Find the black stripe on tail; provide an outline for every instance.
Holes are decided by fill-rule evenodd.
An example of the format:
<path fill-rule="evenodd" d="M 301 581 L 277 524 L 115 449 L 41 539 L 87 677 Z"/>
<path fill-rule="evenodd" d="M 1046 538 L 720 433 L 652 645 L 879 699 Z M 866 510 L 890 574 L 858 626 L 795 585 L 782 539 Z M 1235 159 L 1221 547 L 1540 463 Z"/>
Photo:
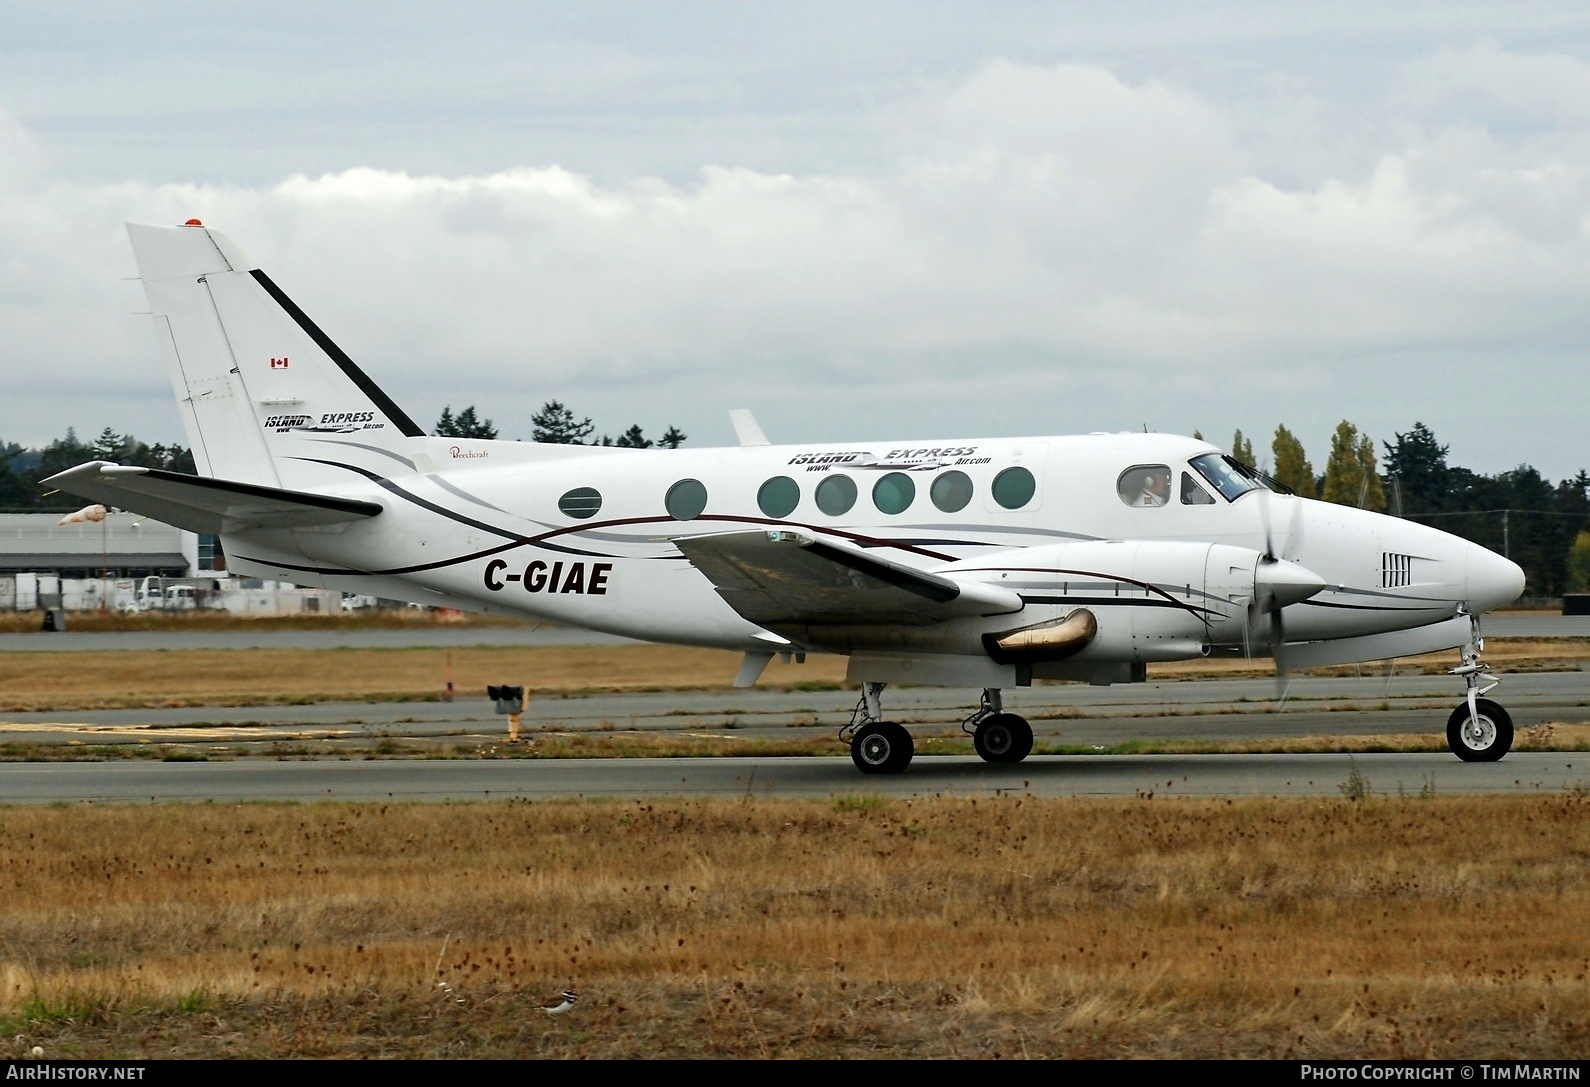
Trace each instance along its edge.
<path fill-rule="evenodd" d="M 339 367 L 350 380 L 370 399 L 405 436 L 414 437 L 424 436 L 425 432 L 400 408 L 261 270 L 255 269 L 249 272 L 271 296 Z"/>

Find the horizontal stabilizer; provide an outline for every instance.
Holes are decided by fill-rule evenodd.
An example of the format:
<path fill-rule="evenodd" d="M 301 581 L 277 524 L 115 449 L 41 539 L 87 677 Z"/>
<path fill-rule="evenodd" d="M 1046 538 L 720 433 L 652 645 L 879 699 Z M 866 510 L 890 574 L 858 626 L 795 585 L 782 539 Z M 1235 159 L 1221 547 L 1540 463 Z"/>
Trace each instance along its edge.
<path fill-rule="evenodd" d="M 281 489 L 136 466 L 125 466 L 94 460 L 50 477 L 43 482 L 68 493 L 136 512 L 190 531 L 208 534 L 226 534 L 253 527 L 299 528 L 345 523 L 377 516 L 384 509 L 379 503 Z"/>
<path fill-rule="evenodd" d="M 721 596 L 745 619 L 771 629 L 794 625 L 867 625 L 888 624 L 927 625 L 956 618 L 1019 611 L 1024 605 L 1017 593 L 979 582 L 963 582 L 889 561 L 849 544 L 786 530 L 732 533 L 676 539 L 676 547 L 712 582 Z"/>

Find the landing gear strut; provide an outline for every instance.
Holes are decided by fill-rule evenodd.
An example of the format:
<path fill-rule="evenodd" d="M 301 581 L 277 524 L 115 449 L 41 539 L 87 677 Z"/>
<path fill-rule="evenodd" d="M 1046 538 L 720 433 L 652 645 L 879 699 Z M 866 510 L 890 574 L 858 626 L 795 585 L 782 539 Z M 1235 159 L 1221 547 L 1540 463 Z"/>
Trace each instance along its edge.
<path fill-rule="evenodd" d="M 1447 722 L 1448 747 L 1463 761 L 1475 762 L 1498 761 L 1510 750 L 1514 737 L 1513 723 L 1507 711 L 1495 701 L 1482 697 L 1498 685 L 1500 679 L 1484 670 L 1479 658 L 1483 645 L 1478 619 L 1471 616 L 1471 639 L 1462 651 L 1462 661 L 1450 674 L 1463 676 L 1467 687 L 1467 698 L 1452 713 Z"/>
<path fill-rule="evenodd" d="M 998 764 L 1012 764 L 1022 762 L 1030 753 L 1033 746 L 1033 734 L 1029 723 L 1019 715 L 1003 712 L 1000 689 L 984 688 L 980 708 L 962 723 L 963 731 L 971 733 L 977 754 L 986 762 Z"/>
<path fill-rule="evenodd" d="M 853 714 L 851 722 L 840 732 L 840 739 L 850 742 L 852 761 L 865 774 L 896 774 L 904 771 L 913 759 L 914 744 L 908 731 L 898 723 L 882 720 L 881 695 L 886 684 L 877 682 L 863 683 L 863 694 Z"/>

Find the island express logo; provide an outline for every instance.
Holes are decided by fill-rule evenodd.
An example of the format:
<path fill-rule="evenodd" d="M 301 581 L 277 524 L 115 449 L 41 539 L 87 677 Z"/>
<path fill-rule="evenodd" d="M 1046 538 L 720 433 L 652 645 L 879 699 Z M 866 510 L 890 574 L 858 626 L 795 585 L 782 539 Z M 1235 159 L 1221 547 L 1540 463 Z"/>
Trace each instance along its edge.
<path fill-rule="evenodd" d="M 264 428 L 279 434 L 293 432 L 346 434 L 364 430 L 384 429 L 385 423 L 377 420 L 374 411 L 357 412 L 334 412 L 320 415 L 317 422 L 315 416 L 298 414 L 269 416 L 263 421 Z"/>
<path fill-rule="evenodd" d="M 874 471 L 931 471 L 946 467 L 985 464 L 993 458 L 977 456 L 978 446 L 948 447 L 906 448 L 891 450 L 881 457 L 867 451 L 827 451 L 799 453 L 788 461 L 790 466 L 803 466 L 807 472 L 820 472 L 843 468 Z"/>

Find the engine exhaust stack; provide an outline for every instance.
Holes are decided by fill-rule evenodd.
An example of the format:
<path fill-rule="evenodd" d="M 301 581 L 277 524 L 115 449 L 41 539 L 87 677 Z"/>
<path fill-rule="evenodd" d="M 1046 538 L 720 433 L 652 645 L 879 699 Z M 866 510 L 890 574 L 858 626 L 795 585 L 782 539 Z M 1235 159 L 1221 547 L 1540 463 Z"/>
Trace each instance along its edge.
<path fill-rule="evenodd" d="M 990 657 L 999 664 L 1028 664 L 1060 661 L 1075 655 L 1087 647 L 1097 635 L 1098 625 L 1095 615 L 1086 608 L 1079 608 L 1063 618 L 1016 630 L 983 635 L 982 641 Z"/>

